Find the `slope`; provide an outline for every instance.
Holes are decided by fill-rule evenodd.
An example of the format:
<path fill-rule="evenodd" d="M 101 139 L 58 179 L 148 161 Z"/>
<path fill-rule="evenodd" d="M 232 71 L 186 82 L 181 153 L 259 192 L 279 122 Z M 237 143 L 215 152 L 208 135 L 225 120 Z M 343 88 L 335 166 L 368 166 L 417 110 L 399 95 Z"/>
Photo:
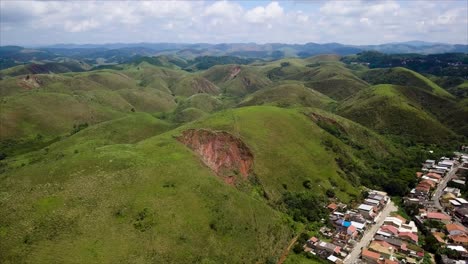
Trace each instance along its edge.
<path fill-rule="evenodd" d="M 212 67 L 204 72 L 203 72 L 202 76 L 221 88 L 222 92 L 228 95 L 237 96 L 243 96 L 269 86 L 272 82 L 261 74 L 260 74 L 258 69 L 254 67 L 242 65 L 243 66 L 235 65 L 218 65 Z"/>
<path fill-rule="evenodd" d="M 424 100 L 418 101 L 418 96 L 425 95 L 429 98 L 434 95 L 416 87 L 407 87 L 392 85 L 377 85 L 369 88 L 344 101 L 338 108 L 338 113 L 343 116 L 362 124 L 383 134 L 387 134 L 399 136 L 399 138 L 417 142 L 445 144 L 456 136 L 453 132 L 441 124 L 430 112 L 427 112 L 427 105 L 424 105 Z M 415 96 L 408 96 L 412 94 Z"/>
<path fill-rule="evenodd" d="M 379 84 L 391 84 L 405 86 L 413 86 L 421 88 L 431 92 L 439 96 L 447 98 L 454 98 L 452 95 L 427 78 L 418 73 L 408 69 L 401 67 L 394 67 L 396 68 L 380 69 L 374 69 L 364 72 L 361 77 L 364 80 L 374 85 Z"/>
<path fill-rule="evenodd" d="M 266 88 L 256 92 L 246 97 L 240 104 L 240 106 L 261 105 L 267 104 L 285 107 L 292 106 L 304 106 L 328 109 L 332 108 L 336 103 L 335 101 L 324 95 L 311 89 L 306 87 L 302 84 L 298 83 L 290 83 L 288 84 L 283 84 L 275 86 L 271 88 Z"/>
<path fill-rule="evenodd" d="M 356 76 L 340 62 L 335 61 L 333 60 L 338 58 L 331 56 L 317 56 L 301 61 L 301 62 L 286 60 L 278 66 L 270 69 L 265 74 L 272 80 L 292 80 L 304 82 L 304 85 L 330 97 L 331 98 L 337 100 L 341 100 L 359 91 L 368 86 L 368 84 Z"/>

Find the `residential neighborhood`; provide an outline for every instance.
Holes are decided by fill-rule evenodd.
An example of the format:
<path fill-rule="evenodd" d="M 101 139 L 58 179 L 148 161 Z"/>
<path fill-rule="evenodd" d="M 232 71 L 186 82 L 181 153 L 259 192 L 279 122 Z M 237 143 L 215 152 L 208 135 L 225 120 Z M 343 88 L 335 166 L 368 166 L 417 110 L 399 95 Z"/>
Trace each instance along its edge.
<path fill-rule="evenodd" d="M 330 225 L 322 227 L 318 236 L 311 236 L 303 247 L 308 253 L 332 263 L 369 263 L 373 264 L 424 263 L 435 262 L 434 256 L 424 251 L 423 246 L 427 240 L 427 236 L 432 236 L 437 247 L 441 247 L 449 253 L 443 255 L 437 263 L 458 264 L 465 264 L 468 255 L 468 201 L 461 197 L 464 191 L 468 172 L 468 155 L 458 153 L 453 157 L 442 157 L 438 160 L 427 160 L 422 164 L 421 171 L 416 172 L 417 184 L 402 200 L 402 205 L 406 210 L 414 213 L 402 215 L 396 212 L 398 208 L 393 203 L 387 193 L 375 190 L 369 190 L 367 196 L 362 203 L 351 208 L 347 205 L 334 201 L 327 205 Z"/>

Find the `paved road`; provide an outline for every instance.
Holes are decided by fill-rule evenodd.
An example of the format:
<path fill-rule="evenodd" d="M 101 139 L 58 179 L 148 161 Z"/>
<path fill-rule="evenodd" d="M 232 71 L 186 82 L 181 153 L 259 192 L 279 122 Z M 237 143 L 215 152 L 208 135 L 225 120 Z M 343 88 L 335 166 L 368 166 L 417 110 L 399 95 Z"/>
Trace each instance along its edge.
<path fill-rule="evenodd" d="M 447 185 L 447 184 L 450 180 L 454 178 L 454 177 L 456 170 L 457 172 L 458 166 L 454 165 L 453 167 L 442 180 L 438 185 L 432 197 L 432 201 L 434 202 L 435 207 L 443 211 L 443 208 L 440 203 L 440 196 L 442 195 L 443 191 Z"/>
<path fill-rule="evenodd" d="M 377 220 L 377 223 L 373 225 L 372 226 L 371 228 L 367 230 L 362 238 L 356 245 L 347 257 L 345 258 L 344 263 L 347 264 L 351 264 L 358 263 L 359 261 L 359 257 L 361 253 L 361 248 L 366 247 L 370 242 L 374 236 L 375 234 L 383 223 L 385 218 L 392 212 L 397 210 L 397 208 L 392 201 L 390 201 L 383 210 Z"/>

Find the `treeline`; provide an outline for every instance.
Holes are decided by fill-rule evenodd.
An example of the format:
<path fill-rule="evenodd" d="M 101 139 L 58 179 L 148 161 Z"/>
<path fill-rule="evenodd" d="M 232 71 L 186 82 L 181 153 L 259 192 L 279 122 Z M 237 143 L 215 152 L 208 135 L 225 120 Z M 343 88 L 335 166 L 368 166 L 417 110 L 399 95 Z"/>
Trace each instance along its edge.
<path fill-rule="evenodd" d="M 439 76 L 448 76 L 461 77 L 468 80 L 468 54 L 464 53 L 450 53 L 426 55 L 414 54 L 386 54 L 374 51 L 365 51 L 356 55 L 346 56 L 341 59 L 343 62 L 348 64 L 355 63 L 368 63 L 369 68 L 380 68 L 401 67 L 405 67 L 417 72 Z"/>

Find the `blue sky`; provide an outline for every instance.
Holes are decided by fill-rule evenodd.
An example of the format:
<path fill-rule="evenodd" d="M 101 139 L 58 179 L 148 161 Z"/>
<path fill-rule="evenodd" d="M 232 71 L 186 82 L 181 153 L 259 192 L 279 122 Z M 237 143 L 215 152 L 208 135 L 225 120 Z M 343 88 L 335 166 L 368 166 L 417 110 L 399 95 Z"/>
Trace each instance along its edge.
<path fill-rule="evenodd" d="M 360 0 L 354 1 L 153 1 L 23 1 L 1 0 L 0 5 L 0 45 L 16 45 L 35 46 L 62 43 L 100 43 L 123 42 L 127 43 L 146 42 L 210 43 L 233 42 L 248 42 L 267 43 L 271 42 L 292 43 L 301 43 L 314 42 L 321 43 L 338 42 L 348 44 L 376 44 L 417 40 L 436 42 L 468 44 L 468 0 L 420 1 L 399 1 L 395 0 L 383 1 Z"/>

